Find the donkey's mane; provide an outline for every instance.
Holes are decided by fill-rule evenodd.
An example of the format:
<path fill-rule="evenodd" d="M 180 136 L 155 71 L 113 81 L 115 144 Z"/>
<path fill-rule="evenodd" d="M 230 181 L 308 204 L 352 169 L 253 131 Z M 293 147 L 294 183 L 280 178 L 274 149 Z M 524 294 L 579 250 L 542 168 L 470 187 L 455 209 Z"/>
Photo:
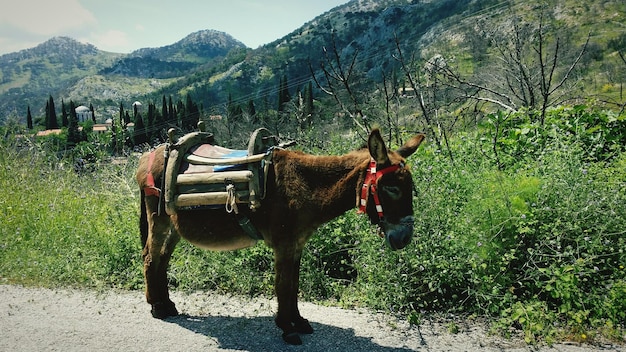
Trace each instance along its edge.
<path fill-rule="evenodd" d="M 343 155 L 313 155 L 295 151 L 275 151 L 273 159 L 275 166 L 277 188 L 283 188 L 287 195 L 297 199 L 296 203 L 305 203 L 310 200 L 316 200 L 321 208 L 335 208 L 331 204 L 342 204 L 336 209 L 346 210 L 355 206 L 355 200 L 358 182 L 363 179 L 369 156 L 366 150 L 356 150 Z"/>

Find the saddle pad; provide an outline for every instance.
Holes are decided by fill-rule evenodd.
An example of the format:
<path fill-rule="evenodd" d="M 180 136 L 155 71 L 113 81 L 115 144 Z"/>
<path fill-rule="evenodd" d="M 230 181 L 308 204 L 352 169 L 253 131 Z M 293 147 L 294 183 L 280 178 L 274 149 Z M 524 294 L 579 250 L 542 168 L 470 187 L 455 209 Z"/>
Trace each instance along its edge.
<path fill-rule="evenodd" d="M 219 159 L 226 159 L 244 157 L 248 155 L 247 150 L 237 150 L 209 144 L 201 144 L 190 149 L 188 153 L 195 155 L 208 158 Z M 237 170 L 241 169 L 242 165 L 215 165 L 211 166 L 205 165 L 197 165 L 191 164 L 186 161 L 182 163 L 180 172 L 185 174 L 194 173 L 219 172 Z"/>

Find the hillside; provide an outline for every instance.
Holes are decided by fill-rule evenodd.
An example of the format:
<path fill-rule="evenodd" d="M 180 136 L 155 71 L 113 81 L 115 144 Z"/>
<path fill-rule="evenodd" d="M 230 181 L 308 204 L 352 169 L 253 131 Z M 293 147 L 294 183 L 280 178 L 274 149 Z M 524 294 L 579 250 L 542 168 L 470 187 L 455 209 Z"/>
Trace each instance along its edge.
<path fill-rule="evenodd" d="M 205 114 L 224 113 L 227 104 L 245 105 L 252 101 L 265 112 L 275 107 L 279 81 L 284 78 L 293 97 L 311 81 L 311 69 L 318 80 L 325 81 L 322 66 L 349 69 L 350 77 L 346 77 L 355 93 L 353 100 L 368 102 L 381 88 L 381 83 L 394 77 L 394 89 L 407 85 L 407 68 L 419 76 L 427 60 L 440 56 L 451 72 L 472 83 L 493 84 L 503 80 L 504 68 L 495 69 L 500 59 L 498 49 L 512 38 L 505 36 L 514 28 L 537 32 L 538 19 L 542 17 L 546 48 L 543 59 L 549 59 L 558 36 L 559 44 L 557 76 L 562 77 L 584 45 L 585 53 L 572 73 L 577 91 L 566 98 L 589 97 L 613 103 L 624 103 L 620 88 L 625 79 L 623 65 L 617 53 L 626 49 L 625 30 L 626 3 L 614 0 L 585 4 L 569 0 L 552 0 L 539 3 L 523 0 L 500 1 L 454 0 L 420 1 L 385 0 L 355 0 L 320 15 L 288 35 L 255 50 L 249 49 L 227 34 L 209 30 L 191 34 L 179 42 L 160 48 L 144 48 L 127 55 L 103 52 L 92 46 L 79 43 L 68 38 L 55 38 L 32 49 L 0 56 L 0 121 L 11 115 L 23 120 L 27 104 L 37 114 L 41 114 L 49 94 L 59 99 L 71 99 L 84 103 L 93 103 L 97 110 L 115 112 L 120 103 L 142 99 L 158 102 L 164 94 L 183 101 L 188 93 L 203 107 Z M 448 99 L 458 101 L 475 93 L 457 83 L 457 95 Z M 326 96 L 321 89 L 315 89 L 315 100 L 322 100 Z M 405 68 L 399 61 L 399 49 L 404 57 Z M 532 52 L 534 43 L 529 41 L 525 49 Z M 363 104 L 360 109 L 374 111 Z M 585 47 L 585 41 L 588 34 L 590 39 Z"/>
<path fill-rule="evenodd" d="M 55 37 L 33 48 L 0 56 L 0 123 L 8 116 L 16 115 L 23 120 L 25 106 L 31 106 L 34 115 L 43 113 L 46 98 L 50 95 L 63 99 L 86 103 L 93 102 L 101 111 L 115 108 L 120 102 L 154 91 L 170 84 L 177 78 L 204 67 L 211 66 L 212 62 L 218 61 L 234 48 L 246 48 L 243 44 L 227 34 L 211 30 L 206 30 L 193 33 L 171 45 L 159 48 L 143 48 L 129 54 L 118 54 L 101 51 L 91 44 L 84 44 L 67 37 Z"/>

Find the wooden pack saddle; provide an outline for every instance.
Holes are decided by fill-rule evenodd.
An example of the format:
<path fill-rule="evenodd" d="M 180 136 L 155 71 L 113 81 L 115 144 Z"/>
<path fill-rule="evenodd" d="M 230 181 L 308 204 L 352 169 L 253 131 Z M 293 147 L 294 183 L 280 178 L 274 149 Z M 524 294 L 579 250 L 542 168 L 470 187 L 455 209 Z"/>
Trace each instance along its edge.
<path fill-rule="evenodd" d="M 166 152 L 166 165 L 164 179 L 164 197 L 166 212 L 171 215 L 180 210 L 184 210 L 211 207 L 225 207 L 230 212 L 238 213 L 238 204 L 247 204 L 250 209 L 254 211 L 261 206 L 261 201 L 265 195 L 265 186 L 268 168 L 271 161 L 271 149 L 277 145 L 277 139 L 265 128 L 259 128 L 252 133 L 247 150 L 241 150 L 231 149 L 215 145 L 213 134 L 203 131 L 189 133 L 174 142 L 173 134 L 170 134 L 170 144 Z"/>

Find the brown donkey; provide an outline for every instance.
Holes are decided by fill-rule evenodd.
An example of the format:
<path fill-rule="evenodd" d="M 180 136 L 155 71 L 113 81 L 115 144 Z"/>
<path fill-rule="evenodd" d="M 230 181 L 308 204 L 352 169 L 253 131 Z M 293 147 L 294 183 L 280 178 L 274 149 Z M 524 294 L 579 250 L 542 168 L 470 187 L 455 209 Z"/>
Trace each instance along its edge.
<path fill-rule="evenodd" d="M 261 207 L 253 212 L 248 209 L 240 209 L 262 236 L 265 243 L 273 249 L 275 265 L 275 291 L 278 302 L 278 310 L 275 319 L 276 325 L 283 331 L 282 338 L 289 344 L 302 344 L 299 334 L 311 334 L 313 330 L 309 322 L 300 315 L 298 308 L 299 272 L 301 255 L 306 242 L 318 226 L 341 215 L 355 206 L 368 215 L 372 223 L 379 226 L 380 232 L 393 250 L 402 249 L 409 243 L 413 232 L 412 177 L 404 159 L 414 153 L 424 138 L 423 134 L 416 135 L 396 151 L 388 151 L 379 132 L 376 128 L 369 135 L 367 148 L 336 156 L 317 156 L 278 148 L 272 152 L 271 163 L 268 171 L 266 195 Z M 150 187 L 153 176 L 156 185 L 160 185 L 164 166 L 163 146 L 159 146 L 151 158 L 148 152 L 141 157 L 137 173 L 137 179 L 141 192 L 141 227 L 147 302 L 151 304 L 153 316 L 161 319 L 179 314 L 169 297 L 167 274 L 168 262 L 181 236 L 196 246 L 211 250 L 236 250 L 254 245 L 256 241 L 243 231 L 237 220 L 223 209 L 202 209 L 182 211 L 169 215 L 159 211 L 159 197 L 144 190 Z"/>

